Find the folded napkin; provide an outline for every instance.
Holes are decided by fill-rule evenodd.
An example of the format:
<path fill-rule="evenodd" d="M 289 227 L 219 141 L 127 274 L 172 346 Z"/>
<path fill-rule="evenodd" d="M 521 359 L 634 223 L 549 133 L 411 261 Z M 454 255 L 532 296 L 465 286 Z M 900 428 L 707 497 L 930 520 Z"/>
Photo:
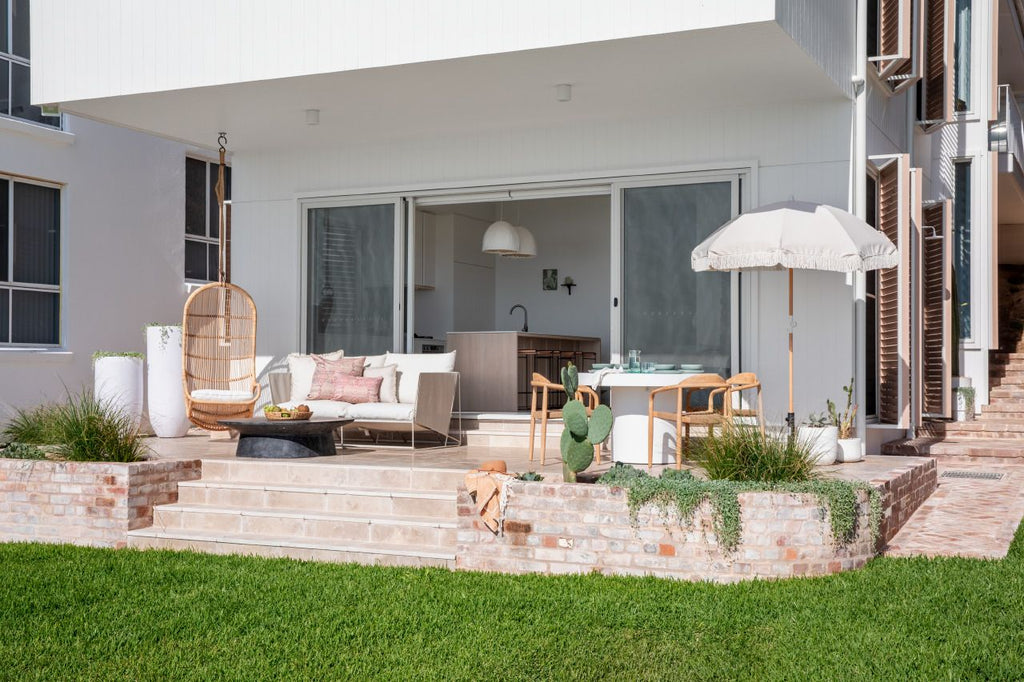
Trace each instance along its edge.
<path fill-rule="evenodd" d="M 618 374 L 624 371 L 620 368 L 604 368 L 597 370 L 592 370 L 590 373 L 594 375 L 596 378 L 591 387 L 595 389 L 601 387 L 604 378 L 610 374 Z"/>
<path fill-rule="evenodd" d="M 506 501 L 506 497 L 504 493 L 505 483 L 516 478 L 508 473 L 505 461 L 498 460 L 490 462 L 485 462 L 480 468 L 469 471 L 465 477 L 465 486 L 474 500 L 478 511 L 485 525 L 493 532 L 497 534 L 501 528 L 501 521 Z"/>

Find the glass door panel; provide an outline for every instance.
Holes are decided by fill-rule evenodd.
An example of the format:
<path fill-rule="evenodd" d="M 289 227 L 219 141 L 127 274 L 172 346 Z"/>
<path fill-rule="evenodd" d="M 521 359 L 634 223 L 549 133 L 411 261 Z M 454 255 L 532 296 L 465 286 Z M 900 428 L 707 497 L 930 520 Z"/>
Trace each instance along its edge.
<path fill-rule="evenodd" d="M 632 349 L 642 350 L 641 361 L 702 365 L 705 371 L 729 376 L 733 363 L 733 299 L 731 273 L 704 272 L 695 274 L 690 265 L 691 250 L 715 230 L 736 215 L 738 210 L 738 192 L 735 180 L 622 188 L 621 200 L 622 238 L 622 356 Z"/>
<path fill-rule="evenodd" d="M 401 217 L 394 202 L 384 204 L 309 208 L 307 213 L 306 268 L 306 347 L 308 352 L 319 353 L 343 349 L 347 355 L 379 354 L 397 348 L 397 311 L 396 294 L 399 275 L 397 267 L 398 222 Z"/>

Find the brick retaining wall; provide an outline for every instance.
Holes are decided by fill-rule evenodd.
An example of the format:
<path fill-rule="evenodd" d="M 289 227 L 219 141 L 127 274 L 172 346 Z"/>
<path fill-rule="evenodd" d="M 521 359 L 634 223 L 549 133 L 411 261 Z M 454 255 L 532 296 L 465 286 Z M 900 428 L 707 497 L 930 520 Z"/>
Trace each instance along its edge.
<path fill-rule="evenodd" d="M 201 475 L 200 460 L 148 461 L 132 463 L 57 462 L 42 460 L 0 459 L 0 541 L 62 542 L 107 547 L 124 547 L 127 543 L 126 531 L 151 525 L 154 505 L 176 502 L 178 494 L 177 482 L 199 479 Z"/>
<path fill-rule="evenodd" d="M 866 494 L 861 502 L 859 530 L 852 542 L 842 548 L 833 545 L 830 524 L 813 496 L 782 493 L 740 493 L 742 536 L 739 546 L 729 553 L 717 545 L 707 502 L 695 511 L 692 527 L 681 526 L 674 512 L 667 514 L 650 504 L 639 510 L 635 524 L 630 518 L 626 490 L 599 485 L 513 481 L 509 485 L 503 535 L 497 537 L 482 525 L 468 492 L 460 487 L 458 499 L 459 526 L 456 565 L 458 569 L 518 573 L 599 573 L 621 575 L 650 575 L 690 580 L 733 582 L 755 578 L 774 578 L 828 574 L 860 567 L 878 552 L 871 539 Z M 894 471 L 891 477 L 871 482 L 882 489 L 884 514 L 879 543 L 890 538 L 936 486 L 934 461 Z"/>

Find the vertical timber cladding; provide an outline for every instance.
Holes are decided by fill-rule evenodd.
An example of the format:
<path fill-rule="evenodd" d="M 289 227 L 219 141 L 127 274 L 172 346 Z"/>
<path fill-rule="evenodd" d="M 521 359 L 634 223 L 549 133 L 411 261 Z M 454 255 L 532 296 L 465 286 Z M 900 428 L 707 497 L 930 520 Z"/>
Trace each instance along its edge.
<path fill-rule="evenodd" d="M 923 220 L 918 252 L 920 261 L 921 293 L 918 321 L 921 332 L 920 374 L 922 386 L 921 395 L 923 415 L 927 417 L 950 418 L 952 410 L 952 395 L 951 372 L 953 351 L 950 330 L 952 322 L 952 260 L 951 237 L 952 206 L 950 199 L 929 204 L 923 208 Z"/>
<path fill-rule="evenodd" d="M 878 277 L 878 384 L 879 398 L 878 409 L 880 422 L 909 426 L 910 366 L 910 348 L 909 327 L 910 311 L 910 178 L 909 155 L 902 154 L 871 158 L 879 168 L 878 177 L 879 204 L 878 215 L 878 229 L 896 245 L 901 260 L 896 267 L 880 270 Z"/>

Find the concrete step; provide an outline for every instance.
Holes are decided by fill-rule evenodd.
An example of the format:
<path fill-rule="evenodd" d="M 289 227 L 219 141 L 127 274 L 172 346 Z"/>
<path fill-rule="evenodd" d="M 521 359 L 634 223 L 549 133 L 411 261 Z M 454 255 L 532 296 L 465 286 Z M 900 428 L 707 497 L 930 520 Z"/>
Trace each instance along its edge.
<path fill-rule="evenodd" d="M 455 556 L 454 547 L 450 550 L 416 545 L 383 545 L 378 543 L 336 542 L 300 538 L 253 534 L 245 535 L 232 535 L 216 531 L 178 530 L 161 531 L 152 527 L 128 532 L 128 546 L 145 549 L 189 550 L 217 554 L 238 554 L 268 557 L 284 557 L 305 560 L 389 566 L 433 566 L 454 568 Z"/>
<path fill-rule="evenodd" d="M 153 528 L 164 532 L 187 530 L 220 532 L 229 535 L 253 535 L 283 537 L 329 543 L 342 542 L 376 543 L 384 545 L 412 545 L 447 548 L 454 548 L 456 541 L 456 517 L 453 508 L 450 518 L 312 512 L 302 509 L 273 509 L 238 507 L 223 507 L 177 503 L 157 507 L 154 512 Z"/>
<path fill-rule="evenodd" d="M 229 482 L 264 483 L 282 485 L 348 488 L 385 488 L 453 492 L 464 479 L 465 470 L 383 465 L 353 465 L 319 462 L 315 460 L 291 461 L 283 460 L 207 459 L 203 461 L 202 481 L 210 483 L 217 482 Z"/>
<path fill-rule="evenodd" d="M 284 484 L 247 481 L 231 482 L 201 479 L 179 483 L 179 504 L 288 510 L 304 510 L 312 512 L 341 513 L 353 512 L 376 515 L 450 517 L 456 512 L 456 490 L 454 485 L 447 491 L 414 489 Z"/>

